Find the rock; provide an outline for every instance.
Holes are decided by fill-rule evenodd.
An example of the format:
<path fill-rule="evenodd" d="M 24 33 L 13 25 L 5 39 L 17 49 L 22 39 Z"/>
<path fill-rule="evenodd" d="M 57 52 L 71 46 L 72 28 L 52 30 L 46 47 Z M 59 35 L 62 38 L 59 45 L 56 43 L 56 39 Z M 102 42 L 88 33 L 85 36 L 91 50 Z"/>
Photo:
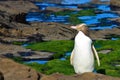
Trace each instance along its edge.
<path fill-rule="evenodd" d="M 18 13 L 20 14 L 12 15 L 11 17 L 11 21 L 13 21 L 26 24 L 27 22 L 26 21 L 26 17 L 27 13 Z"/>
<path fill-rule="evenodd" d="M 4 79 L 7 80 L 40 80 L 40 77 L 43 75 L 41 75 L 37 72 L 29 67 L 26 66 L 15 62 L 9 59 L 5 58 L 0 58 L 0 64 L 3 64 L 1 65 L 0 66 L 0 71 L 2 71 L 4 76 Z"/>
<path fill-rule="evenodd" d="M 120 80 L 120 78 L 116 78 L 104 75 L 100 74 L 90 73 L 83 73 L 85 74 L 77 75 L 78 74 L 70 76 L 69 76 L 61 74 L 53 74 L 48 76 L 44 76 L 40 79 L 43 80 Z"/>
<path fill-rule="evenodd" d="M 103 40 L 106 39 L 107 36 L 112 35 L 120 35 L 120 28 L 118 27 L 116 28 L 110 29 L 100 30 L 96 31 L 92 30 L 90 31 L 90 35 L 93 40 L 97 40 L 95 39 L 99 40 Z"/>
<path fill-rule="evenodd" d="M 118 0 L 110 0 L 110 5 L 112 10 L 117 11 L 119 11 L 120 9 L 120 1 Z"/>
<path fill-rule="evenodd" d="M 51 40 L 69 40 L 73 38 L 76 32 L 77 31 L 75 31 L 69 27 L 71 26 L 69 25 L 67 25 L 58 23 L 54 23 L 50 22 L 52 23 L 30 23 L 32 24 L 28 26 L 29 25 L 23 25 L 19 23 L 19 25 L 23 26 L 27 26 L 25 27 L 22 27 L 18 29 L 4 29 L 6 28 L 1 29 L 1 33 L 2 35 L 7 37 L 10 36 L 8 37 L 19 38 L 25 38 L 29 40 L 30 42 L 32 37 L 32 40 L 36 41 Z M 38 34 L 39 36 L 39 37 L 37 36 Z"/>
<path fill-rule="evenodd" d="M 0 64 L 2 64 L 0 67 L 0 71 L 3 73 L 4 77 L 5 80 L 120 80 L 120 78 L 108 76 L 101 74 L 89 73 L 91 72 L 81 74 L 81 75 L 76 74 L 74 75 L 65 75 L 57 73 L 52 74 L 50 75 L 46 75 L 39 73 L 27 66 L 17 63 L 12 60 L 8 59 L 4 57 L 0 57 Z M 3 80 L 2 78 L 1 80 Z"/>
<path fill-rule="evenodd" d="M 28 1 L 0 1 L 0 34 L 1 36 L 10 37 L 19 37 L 17 38 L 23 37 L 22 31 L 23 27 L 27 27 L 31 26 L 29 25 L 28 24 L 25 20 L 26 13 L 29 12 L 30 9 L 37 9 L 39 8 L 35 6 L 32 2 Z"/>
<path fill-rule="evenodd" d="M 78 8 L 95 8 L 96 6 L 97 5 L 91 4 L 78 4 Z"/>
<path fill-rule="evenodd" d="M 25 39 L 30 41 L 31 43 L 31 40 L 37 41 L 50 40 L 68 40 L 73 39 L 77 32 L 77 31 L 70 29 L 70 25 L 63 24 L 57 23 L 52 23 L 54 22 L 48 23 L 41 22 L 37 23 L 27 23 L 25 20 L 26 13 L 31 10 L 36 10 L 38 9 L 32 2 L 28 1 L 13 1 L 15 2 L 9 1 L 0 1 L 0 33 L 0 39 L 1 37 L 3 41 L 1 42 L 6 42 L 6 43 L 10 41 L 20 40 L 21 42 L 22 38 L 24 41 Z M 118 28 L 114 28 L 110 30 L 109 29 L 107 30 L 94 31 L 90 31 L 91 37 L 94 39 L 105 39 L 106 37 L 106 35 L 114 34 L 116 35 L 120 35 L 120 29 Z M 44 11 L 46 12 L 50 12 L 60 10 L 60 11 L 63 9 L 53 8 L 48 7 L 48 11 Z M 116 21 L 118 22 L 119 20 L 117 19 Z M 43 35 L 44 37 L 40 36 Z M 88 6 L 90 5 L 85 5 Z M 65 10 L 64 8 L 63 10 Z M 40 37 L 37 37 L 38 36 Z M 35 39 L 32 39 L 33 38 Z"/>
<path fill-rule="evenodd" d="M 109 4 L 109 0 L 91 0 L 91 3 L 96 4 Z"/>
<path fill-rule="evenodd" d="M 49 52 L 45 52 L 35 51 L 32 51 L 28 52 L 19 52 L 19 56 L 23 58 L 22 59 L 26 60 L 24 61 L 37 60 L 49 60 L 53 59 L 53 53 Z"/>
<path fill-rule="evenodd" d="M 77 31 L 75 31 L 69 27 L 71 26 L 69 25 L 68 25 L 57 23 L 52 22 L 50 23 L 31 23 L 32 26 L 34 26 L 34 28 L 37 27 L 36 29 L 38 30 L 36 32 L 40 34 L 43 34 L 45 37 L 44 36 L 43 40 L 69 40 L 73 38 L 76 32 Z"/>
<path fill-rule="evenodd" d="M 118 26 L 120 26 L 120 18 L 118 17 L 119 18 L 107 19 L 112 21 L 116 23 L 117 23 Z M 120 14 L 120 11 L 115 12 L 118 14 Z"/>
<path fill-rule="evenodd" d="M 29 12 L 29 10 L 34 8 L 37 9 L 39 8 L 35 6 L 32 2 L 28 1 L 24 1 L 20 0 L 21 1 L 0 1 L 0 9 L 1 11 L 6 13 L 13 14 L 25 13 Z"/>
<path fill-rule="evenodd" d="M 68 25 L 57 23 L 30 23 L 32 24 L 27 27 L 22 27 L 18 29 L 6 29 L 4 28 L 0 30 L 2 36 L 9 37 L 11 37 L 11 39 L 9 40 L 13 41 L 15 40 L 14 38 L 18 39 L 18 40 L 22 39 L 20 40 L 24 39 L 23 40 L 25 39 L 31 42 L 31 40 L 34 40 L 34 42 L 38 41 L 51 40 L 68 40 L 73 39 L 77 32 L 77 31 L 74 30 L 70 28 L 70 25 Z M 97 39 L 101 40 L 99 39 L 106 39 L 106 37 L 112 34 L 115 35 L 120 35 L 120 29 L 119 27 L 117 28 L 109 29 L 94 31 L 96 30 L 91 30 L 90 33 L 91 38 L 95 40 Z M 4 37 L 1 38 L 4 40 L 6 40 L 6 42 L 10 39 L 8 38 L 4 39 Z M 25 26 L 27 25 L 23 25 L 19 23 L 20 26 Z M 118 22 L 119 20 L 117 19 L 116 21 Z M 39 37 L 37 36 L 38 34 L 39 36 Z M 16 24 L 17 26 L 17 23 Z M 13 37 L 13 40 L 12 39 Z"/>
<path fill-rule="evenodd" d="M 49 60 L 53 58 L 53 54 L 55 53 L 46 52 L 36 51 L 32 51 L 29 49 L 25 49 L 24 47 L 15 45 L 7 44 L 0 44 L 0 55 L 2 55 L 9 58 L 18 57 L 20 57 L 24 60 L 29 60 L 33 59 L 31 60 L 40 59 L 45 60 Z"/>
<path fill-rule="evenodd" d="M 43 0 L 43 2 L 52 3 L 60 4 L 62 1 L 63 0 Z M 40 0 L 38 0 L 38 1 L 39 1 Z"/>
<path fill-rule="evenodd" d="M 0 80 L 4 80 L 4 77 L 1 71 L 0 73 Z"/>
<path fill-rule="evenodd" d="M 46 9 L 47 11 L 51 11 L 56 12 L 63 11 L 63 9 L 56 7 L 47 7 Z"/>
<path fill-rule="evenodd" d="M 46 11 L 56 12 L 63 11 L 68 11 L 66 10 L 71 11 L 78 11 L 83 9 L 73 8 L 64 8 L 52 7 L 48 7 L 47 6 Z"/>
<path fill-rule="evenodd" d="M 11 26 L 17 26 L 12 23 L 10 22 L 13 22 L 26 23 L 25 18 L 26 14 L 32 9 L 37 9 L 39 8 L 32 3 L 33 2 L 27 1 L 0 1 L 0 8 L 1 6 L 0 11 L 0 24 L 2 24 L 1 26 L 5 27 L 3 25 L 5 25 L 9 27 L 9 26 L 13 27 Z"/>
<path fill-rule="evenodd" d="M 28 41 L 26 41 L 31 43 L 32 42 L 42 42 L 43 41 L 43 37 L 46 37 L 44 35 L 40 34 L 36 33 L 38 34 L 34 34 L 27 37 Z"/>
<path fill-rule="evenodd" d="M 25 52 L 26 51 L 27 52 L 32 50 L 26 49 L 24 47 L 10 44 L 0 44 L 0 54 L 5 54 L 10 53 L 8 54 L 12 53 L 10 54 L 16 54 L 18 52 Z"/>
<path fill-rule="evenodd" d="M 31 0 L 29 1 L 36 2 L 43 2 L 43 0 Z"/>
<path fill-rule="evenodd" d="M 12 37 L 7 37 L 1 36 L 0 39 L 0 43 L 7 44 L 11 44 L 13 42 L 27 42 L 28 40 L 24 38 L 20 38 Z"/>
<path fill-rule="evenodd" d="M 3 37 L 1 37 L 4 41 L 4 38 L 11 38 L 15 39 L 15 38 L 19 40 L 20 39 L 29 39 L 30 42 L 32 37 L 33 38 L 34 38 L 34 41 L 51 40 L 55 40 L 70 39 L 74 37 L 73 34 L 74 36 L 73 32 L 74 32 L 71 28 L 70 30 L 68 25 L 67 25 L 56 23 L 34 23 L 28 24 L 25 20 L 26 13 L 31 9 L 36 8 L 37 8 L 34 4 L 28 1 L 13 1 L 15 2 L 9 1 L 1 1 L 0 4 L 1 8 L 0 9 L 0 35 Z M 39 39 L 38 37 L 33 37 L 36 35 L 39 34 Z M 44 35 L 45 37 L 40 36 L 40 35 Z M 32 6 L 33 5 L 35 6 Z M 10 7 L 7 7 L 8 6 Z M 12 42 L 12 39 L 11 40 Z"/>
<path fill-rule="evenodd" d="M 113 50 L 102 50 L 97 53 L 107 54 L 111 52 Z"/>

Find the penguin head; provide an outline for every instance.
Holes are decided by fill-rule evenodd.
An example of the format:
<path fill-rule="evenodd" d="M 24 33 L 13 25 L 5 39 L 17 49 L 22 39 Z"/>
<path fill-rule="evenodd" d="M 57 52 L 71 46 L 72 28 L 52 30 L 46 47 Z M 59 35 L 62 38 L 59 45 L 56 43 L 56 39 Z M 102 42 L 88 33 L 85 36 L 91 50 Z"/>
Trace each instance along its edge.
<path fill-rule="evenodd" d="M 78 31 L 82 31 L 85 35 L 89 36 L 89 30 L 86 24 L 82 23 L 83 24 L 79 24 L 75 26 L 71 26 L 71 28 L 77 30 Z"/>

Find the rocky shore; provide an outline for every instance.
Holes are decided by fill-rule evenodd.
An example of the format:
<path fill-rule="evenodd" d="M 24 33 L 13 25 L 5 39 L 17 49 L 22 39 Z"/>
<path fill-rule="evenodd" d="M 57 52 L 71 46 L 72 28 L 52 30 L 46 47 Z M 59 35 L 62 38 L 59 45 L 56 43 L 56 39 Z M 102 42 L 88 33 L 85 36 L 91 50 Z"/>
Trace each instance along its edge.
<path fill-rule="evenodd" d="M 46 52 L 37 51 L 33 51 L 29 49 L 25 49 L 23 46 L 19 46 L 10 44 L 0 44 L 0 55 L 7 56 L 5 57 L 11 58 L 16 57 L 20 57 L 24 60 L 28 60 L 35 59 L 33 60 L 42 59 L 40 60 L 44 59 L 45 60 L 46 59 L 47 60 L 51 59 L 54 53 Z"/>
<path fill-rule="evenodd" d="M 120 1 L 118 0 L 110 0 L 111 8 L 114 10 L 119 11 L 120 9 Z"/>
<path fill-rule="evenodd" d="M 32 51 L 21 46 L 17 46 L 12 44 L 11 43 L 15 41 L 26 42 L 31 42 L 31 41 L 35 42 L 51 40 L 72 40 L 77 32 L 74 30 L 70 29 L 70 25 L 68 25 L 57 23 L 52 23 L 54 22 L 48 23 L 43 23 L 45 22 L 37 23 L 29 23 L 25 21 L 25 17 L 30 10 L 38 10 L 38 7 L 33 4 L 32 2 L 28 1 L 24 1 L 20 0 L 22 1 L 0 1 L 0 56 L 1 54 L 8 57 L 14 56 L 18 56 L 16 57 L 22 56 L 18 53 L 22 52 L 27 53 L 34 53 L 34 57 L 29 56 L 29 58 L 37 57 L 35 56 L 41 56 L 37 58 L 39 59 L 42 58 L 52 58 L 50 57 L 54 54 L 52 53 L 43 54 L 47 52 L 42 52 Z M 120 80 L 120 78 L 116 78 L 108 76 L 103 75 L 101 74 L 87 73 L 80 75 L 75 75 L 69 76 L 57 73 L 53 74 L 48 76 L 41 73 L 39 73 L 29 67 L 25 66 L 26 65 L 19 64 L 9 59 L 2 56 L 3 57 L 0 57 L 0 66 L 0 80 L 42 80 L 89 80 L 87 79 L 92 80 Z M 102 40 L 107 39 L 107 36 L 111 35 L 115 35 L 120 36 L 120 25 L 117 27 L 112 29 L 100 30 L 97 31 L 93 30 L 90 31 L 90 35 L 93 40 Z M 119 0 L 111 0 L 111 2 L 110 2 L 112 6 L 117 6 L 117 8 L 112 8 L 118 15 L 120 12 L 118 8 L 119 6 Z M 113 19 L 113 21 L 118 23 L 119 25 L 120 23 L 120 18 L 115 18 L 117 19 Z M 56 10 L 48 9 L 52 11 L 57 11 L 57 7 Z M 28 58 L 28 56 L 26 57 L 22 57 L 24 58 Z M 33 1 L 35 0 L 31 0 Z M 4 75 L 4 79 L 3 78 Z"/>
<path fill-rule="evenodd" d="M 1 8 L 0 9 L 0 39 L 4 41 L 4 42 L 21 41 L 31 41 L 30 38 L 31 40 L 30 36 L 31 38 L 32 36 L 32 41 L 53 40 L 68 40 L 73 39 L 76 33 L 77 32 L 71 29 L 70 30 L 70 25 L 68 25 L 57 23 L 52 22 L 50 23 L 43 23 L 45 22 L 37 23 L 28 23 L 25 21 L 25 17 L 27 13 L 28 12 L 32 9 L 38 9 L 32 2 L 28 1 L 1 1 L 0 4 Z M 110 35 L 112 34 L 116 35 L 120 35 L 120 26 L 118 26 L 118 28 L 109 29 L 103 30 L 94 31 L 90 31 L 91 38 L 94 39 L 105 39 L 106 37 L 106 35 Z M 119 24 L 120 24 L 120 20 L 118 17 L 117 19 L 113 19 L 113 21 Z M 59 9 L 54 9 L 53 12 L 58 10 Z M 13 8 L 14 6 L 14 10 Z M 28 7 L 29 6 L 31 7 Z M 52 12 L 52 9 L 51 10 Z"/>
<path fill-rule="evenodd" d="M 120 78 L 112 77 L 100 74 L 90 73 L 86 73 L 79 75 L 75 75 L 77 74 L 69 76 L 68 75 L 64 75 L 59 73 L 55 73 L 48 76 L 49 75 L 45 75 L 36 71 L 35 70 L 30 68 L 30 67 L 17 63 L 11 60 L 4 57 L 0 57 L 0 64 L 3 64 L 1 65 L 0 66 L 0 72 L 3 72 L 1 73 L 0 74 L 0 80 L 116 80 L 120 80 Z M 4 75 L 4 79 L 3 78 Z"/>

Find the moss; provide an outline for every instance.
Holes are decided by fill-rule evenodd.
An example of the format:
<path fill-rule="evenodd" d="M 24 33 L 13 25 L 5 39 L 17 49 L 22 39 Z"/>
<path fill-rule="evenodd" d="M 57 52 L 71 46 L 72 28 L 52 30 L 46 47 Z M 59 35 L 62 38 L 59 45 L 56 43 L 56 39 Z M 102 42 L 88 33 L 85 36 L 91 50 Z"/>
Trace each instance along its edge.
<path fill-rule="evenodd" d="M 74 71 L 72 66 L 70 65 L 69 60 L 62 61 L 58 59 L 54 59 L 56 60 L 53 60 L 49 62 L 46 64 L 45 63 L 44 72 L 46 74 L 50 74 L 58 72 L 59 73 L 68 74 L 66 75 L 74 74 Z M 47 70 L 46 71 L 46 69 L 47 69 Z"/>
<path fill-rule="evenodd" d="M 11 43 L 15 45 L 20 45 L 25 44 L 25 42 L 15 41 Z"/>
<path fill-rule="evenodd" d="M 68 20 L 70 23 L 75 25 L 78 24 L 83 23 L 83 21 L 79 19 L 78 18 L 78 17 L 83 16 L 94 16 L 95 15 L 94 10 L 90 9 L 86 10 L 81 10 L 76 14 L 71 14 Z"/>
<path fill-rule="evenodd" d="M 33 68 L 39 72 L 40 72 L 44 73 L 43 72 L 44 65 L 36 63 L 31 63 L 27 64 L 24 64 Z"/>
<path fill-rule="evenodd" d="M 73 10 L 65 10 L 53 13 L 57 16 L 58 15 L 59 15 L 63 16 L 68 15 L 72 16 L 70 15 L 76 15 L 77 17 L 80 16 L 95 16 L 96 14 L 95 15 L 95 10 L 93 9 L 87 9 L 85 10 L 81 10 L 75 13 L 74 12 Z"/>
<path fill-rule="evenodd" d="M 20 57 L 11 57 L 10 59 L 14 60 L 15 62 L 23 64 L 24 63 L 22 58 Z"/>
<path fill-rule="evenodd" d="M 120 71 L 117 70 L 120 69 L 120 67 L 115 66 L 114 62 L 115 64 L 118 60 L 119 62 L 120 60 L 119 56 L 120 57 L 119 51 L 120 53 L 120 46 L 119 48 L 120 42 L 120 40 L 113 41 L 111 40 L 108 40 L 104 41 L 97 41 L 96 40 L 95 45 L 99 45 L 103 47 L 97 48 L 98 52 L 100 50 L 109 49 L 113 50 L 108 54 L 99 54 L 101 63 L 101 66 L 99 67 L 96 66 L 97 70 L 101 69 L 105 69 L 106 75 L 115 76 L 116 76 L 120 77 Z M 120 63 L 117 64 L 120 65 Z"/>
<path fill-rule="evenodd" d="M 58 15 L 64 16 L 69 15 L 73 13 L 73 10 L 64 10 L 62 11 L 57 12 L 53 13 L 57 16 Z"/>
<path fill-rule="evenodd" d="M 74 74 L 74 71 L 72 66 L 70 65 L 69 60 L 62 61 L 58 59 L 53 59 L 55 60 L 52 60 L 47 63 L 43 65 L 35 63 L 29 64 L 27 64 L 27 65 L 32 67 L 38 71 L 44 73 L 45 74 L 49 74 L 47 75 L 54 73 L 62 73 L 68 75 Z"/>
<path fill-rule="evenodd" d="M 97 42 L 96 40 L 94 44 L 97 45 L 102 46 L 99 48 L 97 48 L 98 50 L 111 49 L 115 51 L 115 50 L 119 50 L 120 40 L 114 40 L 116 41 L 112 40 L 107 40 L 101 41 L 103 40 L 97 40 Z"/>
<path fill-rule="evenodd" d="M 68 20 L 71 24 L 75 25 L 78 24 L 83 23 L 83 21 L 77 18 L 79 17 L 76 15 L 71 15 Z"/>
<path fill-rule="evenodd" d="M 86 9 L 88 10 L 81 10 L 75 13 L 73 12 L 75 11 L 70 10 L 66 10 L 53 13 L 54 14 L 57 16 L 57 15 L 66 16 L 64 15 L 69 15 L 70 17 L 69 16 L 68 20 L 70 23 L 76 25 L 74 24 L 78 24 L 83 23 L 83 21 L 77 18 L 80 16 L 94 16 L 95 14 L 95 10 L 91 9 Z"/>
<path fill-rule="evenodd" d="M 106 40 L 102 41 L 103 40 L 98 40 L 94 42 L 95 46 L 99 46 L 97 45 L 101 46 L 97 48 L 97 51 L 107 49 L 111 49 L 112 51 L 108 54 L 99 54 L 101 63 L 101 65 L 99 68 L 96 63 L 95 65 L 95 69 L 96 67 L 97 72 L 102 73 L 107 75 L 120 77 L 120 67 L 118 66 L 114 66 L 116 65 L 120 65 L 120 49 L 119 44 L 120 46 L 120 40 L 116 40 L 114 41 L 110 40 Z M 70 57 L 67 57 L 67 60 L 64 61 L 57 59 L 52 60 L 47 63 L 43 65 L 37 64 L 28 64 L 32 67 L 41 72 L 45 74 L 51 74 L 57 72 L 69 75 L 74 73 L 73 67 L 70 65 L 69 60 Z M 71 51 L 73 48 L 73 41 L 68 40 L 68 41 L 66 40 L 62 40 L 64 41 L 55 41 L 45 42 L 39 43 L 35 43 L 29 46 L 29 48 L 36 50 L 42 50 L 55 52 L 57 55 L 59 52 L 59 51 L 63 54 L 67 51 Z M 58 56 L 60 56 L 59 54 Z"/>
<path fill-rule="evenodd" d="M 28 48 L 29 48 L 33 50 L 44 51 L 56 53 L 55 55 L 54 53 L 54 58 L 59 58 L 65 54 L 65 52 L 70 51 L 71 51 L 73 46 L 71 45 L 73 45 L 73 41 L 62 40 L 60 41 L 52 41 L 48 42 L 50 41 L 46 42 L 34 43 L 27 46 L 25 47 Z"/>
<path fill-rule="evenodd" d="M 95 16 L 96 14 L 95 15 L 95 10 L 93 9 L 86 9 L 88 10 L 83 10 L 79 11 L 77 15 L 80 16 Z"/>

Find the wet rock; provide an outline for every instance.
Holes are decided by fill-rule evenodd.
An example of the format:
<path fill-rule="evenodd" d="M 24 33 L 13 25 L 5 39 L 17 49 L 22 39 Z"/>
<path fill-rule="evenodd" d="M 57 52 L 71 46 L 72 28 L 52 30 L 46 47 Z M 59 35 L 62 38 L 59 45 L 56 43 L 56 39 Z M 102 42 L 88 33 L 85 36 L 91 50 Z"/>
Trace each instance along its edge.
<path fill-rule="evenodd" d="M 29 25 L 28 24 L 25 20 L 26 13 L 30 11 L 29 10 L 34 8 L 37 9 L 38 9 L 32 2 L 28 1 L 0 1 L 0 35 L 6 37 L 21 37 L 23 36 L 22 32 L 20 28 L 27 27 L 31 26 Z"/>
<path fill-rule="evenodd" d="M 115 18 L 113 19 L 108 19 L 114 22 L 116 22 L 120 27 L 120 18 Z M 116 12 L 119 14 L 120 14 L 120 11 Z"/>
<path fill-rule="evenodd" d="M 0 80 L 4 80 L 4 77 L 1 71 L 0 73 Z"/>
<path fill-rule="evenodd" d="M 91 38 L 97 40 L 95 39 L 100 40 L 105 40 L 106 39 L 108 35 L 120 35 L 120 28 L 118 27 L 116 28 L 111 29 L 99 30 L 97 31 L 91 30 L 90 33 Z"/>
<path fill-rule="evenodd" d="M 53 12 L 65 11 L 69 10 L 70 11 L 78 11 L 83 9 L 78 8 L 80 9 L 76 8 L 70 8 L 72 9 L 68 8 L 64 8 L 52 7 L 47 7 L 46 10 Z"/>
<path fill-rule="evenodd" d="M 68 25 L 57 23 L 27 23 L 25 22 L 25 18 L 26 12 L 27 12 L 32 9 L 37 9 L 37 7 L 32 3 L 28 1 L 14 1 L 12 4 L 12 1 L 0 1 L 0 32 L 0 38 L 2 38 L 2 40 L 6 40 L 5 42 L 10 41 L 20 40 L 20 41 L 25 39 L 28 40 L 27 38 L 31 38 L 29 39 L 31 42 L 32 40 L 36 41 L 49 40 L 68 40 L 73 39 L 77 32 L 77 31 L 70 29 L 70 25 Z M 107 29 L 109 30 L 94 31 L 90 31 L 91 37 L 94 39 L 105 39 L 107 34 L 108 35 L 111 34 L 120 35 L 120 29 L 118 28 L 114 28 L 111 30 Z M 52 12 L 52 10 L 48 10 L 47 12 Z M 56 8 L 54 11 L 58 10 L 60 10 Z M 115 20 L 119 22 L 119 19 Z M 39 34 L 40 34 L 39 37 L 36 36 Z M 44 37 L 40 36 L 40 35 L 44 35 Z M 60 12 L 62 10 L 61 8 Z M 63 12 L 65 10 L 64 8 Z M 34 39 L 30 39 L 32 38 L 34 38 Z M 15 12 L 14 10 L 15 7 Z M 53 8 L 48 8 L 51 9 Z M 3 42 L 5 41 L 1 41 Z M 32 6 L 33 5 L 35 6 Z"/>
<path fill-rule="evenodd" d="M 34 51 L 30 51 L 33 53 L 35 53 L 30 55 L 27 54 L 31 52 L 25 53 L 29 56 L 26 56 L 22 51 L 21 54 L 22 52 L 25 56 L 22 56 L 22 57 L 25 61 L 34 60 L 49 60 L 53 59 L 53 54 L 55 53 L 48 52 L 44 52 Z"/>
<path fill-rule="evenodd" d="M 91 3 L 96 4 L 109 4 L 109 0 L 91 0 Z"/>
<path fill-rule="evenodd" d="M 0 10 L 6 13 L 13 14 L 25 13 L 29 12 L 29 10 L 33 8 L 37 9 L 39 8 L 35 6 L 32 2 L 28 1 L 24 1 L 20 0 L 21 1 L 0 1 Z"/>
<path fill-rule="evenodd" d="M 19 39 L 17 41 L 26 39 L 26 41 L 36 41 L 39 42 L 37 41 L 52 40 L 69 40 L 74 38 L 74 37 L 77 33 L 78 32 L 70 28 L 70 25 L 68 25 L 57 23 L 31 23 L 31 25 L 27 27 L 23 27 L 18 29 L 5 29 L 5 28 L 0 30 L 1 35 L 8 37 L 11 37 L 11 39 L 9 38 L 4 39 L 4 37 L 1 38 L 4 40 L 6 40 L 6 42 L 9 41 L 15 41 L 15 39 L 13 38 Z M 107 37 L 108 36 L 112 34 L 113 35 L 120 35 L 120 28 L 118 27 L 116 28 L 110 29 L 100 30 L 94 31 L 96 30 L 91 30 L 90 33 L 91 38 L 96 40 L 97 39 L 106 39 Z M 39 35 L 43 35 L 45 37 L 43 37 Z M 18 24 L 21 25 L 23 24 Z M 23 26 L 25 26 L 24 24 Z M 38 35 L 40 36 L 37 36 Z M 29 37 L 29 40 L 28 39 Z"/>
<path fill-rule="evenodd" d="M 43 2 L 43 0 L 29 0 L 31 1 L 35 2 L 33 1 L 38 2 Z"/>
<path fill-rule="evenodd" d="M 29 60 L 33 59 L 31 60 L 36 59 L 49 60 L 53 58 L 53 54 L 55 53 L 46 52 L 38 51 L 32 51 L 29 49 L 27 49 L 21 46 L 14 45 L 8 44 L 0 44 L 0 55 L 2 55 L 9 58 L 18 57 L 22 58 L 24 60 Z"/>
<path fill-rule="evenodd" d="M 28 40 L 24 38 L 20 38 L 12 37 L 7 37 L 1 36 L 0 39 L 0 43 L 6 44 L 10 44 L 16 42 L 27 42 Z"/>
<path fill-rule="evenodd" d="M 5 58 L 0 58 L 0 64 L 2 64 L 0 67 L 0 71 L 2 71 L 4 76 L 4 79 L 7 80 L 39 80 L 41 76 L 39 73 L 29 67 L 26 66 L 15 62 L 9 59 Z"/>
<path fill-rule="evenodd" d="M 27 13 L 18 13 L 20 14 L 12 15 L 11 17 L 11 21 L 15 21 L 15 22 L 27 24 L 26 17 Z"/>
<path fill-rule="evenodd" d="M 62 0 L 43 0 L 43 2 L 54 3 L 58 4 L 61 3 Z M 39 1 L 40 0 L 38 0 L 38 1 Z"/>
<path fill-rule="evenodd" d="M 93 4 L 78 4 L 78 8 L 94 8 L 97 7 Z"/>
<path fill-rule="evenodd" d="M 107 54 L 111 52 L 113 50 L 102 50 L 97 53 Z"/>
<path fill-rule="evenodd" d="M 88 73 L 83 73 L 85 74 L 77 75 L 78 74 L 70 76 L 69 76 L 61 74 L 55 74 L 47 76 L 44 76 L 40 79 L 43 80 L 120 80 L 120 78 L 116 78 L 104 75 L 100 74 Z"/>
<path fill-rule="evenodd" d="M 1 8 L 0 9 L 1 13 L 0 11 L 0 34 L 2 37 L 4 41 L 4 38 L 13 38 L 13 39 L 15 38 L 19 40 L 20 39 L 24 39 L 22 38 L 26 39 L 28 38 L 32 39 L 29 37 L 33 37 L 35 38 L 33 39 L 37 41 L 41 41 L 42 39 L 43 38 L 39 36 L 39 40 L 38 37 L 34 37 L 35 35 L 38 34 L 44 35 L 46 37 L 43 40 L 55 40 L 70 39 L 74 36 L 70 34 L 74 33 L 73 32 L 67 25 L 65 25 L 57 23 L 32 23 L 30 24 L 25 22 L 25 18 L 26 12 L 27 12 L 31 9 L 36 8 L 35 5 L 30 7 L 29 6 L 34 4 L 28 1 L 14 1 L 13 3 L 9 1 L 1 1 L 0 4 Z M 13 6 L 14 8 L 15 6 L 15 11 L 11 11 L 14 10 Z M 26 4 L 31 4 L 29 5 L 24 5 Z M 10 9 L 7 11 L 5 10 Z M 25 8 L 27 9 L 24 9 Z M 17 11 L 18 10 L 20 11 Z M 12 39 L 11 40 L 12 42 Z"/>
<path fill-rule="evenodd" d="M 39 34 L 43 34 L 45 37 L 44 36 L 43 40 L 69 40 L 73 38 L 75 34 L 76 31 L 72 30 L 74 29 L 70 29 L 70 25 L 60 24 L 61 23 L 56 23 L 50 22 L 52 23 L 32 23 L 31 25 L 38 28 L 37 29 L 36 33 L 38 31 Z M 37 27 L 38 25 L 40 27 Z"/>
<path fill-rule="evenodd" d="M 55 7 L 47 7 L 46 10 L 56 12 L 63 11 L 63 9 Z"/>
<path fill-rule="evenodd" d="M 112 10 L 117 11 L 119 11 L 120 9 L 120 1 L 118 0 L 110 0 L 110 5 Z"/>
<path fill-rule="evenodd" d="M 32 50 L 28 49 L 25 49 L 24 47 L 10 44 L 0 44 L 0 54 L 7 54 L 8 53 L 13 55 L 17 53 L 18 52 L 27 52 Z"/>
<path fill-rule="evenodd" d="M 72 75 L 65 75 L 57 73 L 56 73 L 49 75 L 45 75 L 37 72 L 29 67 L 26 66 L 15 62 L 12 60 L 2 57 L 0 57 L 0 64 L 2 64 L 0 67 L 0 72 L 1 70 L 4 76 L 4 79 L 7 80 L 120 80 L 120 78 L 108 76 L 107 75 L 91 73 L 89 72 L 90 73 L 86 73 L 79 75 L 78 74 Z"/>
<path fill-rule="evenodd" d="M 43 37 L 46 37 L 44 35 L 37 33 L 38 34 L 34 34 L 27 37 L 28 41 L 26 41 L 30 43 L 33 42 L 42 42 L 43 41 Z"/>
<path fill-rule="evenodd" d="M 20 25 L 17 26 L 13 23 L 12 22 L 24 23 L 28 23 L 25 21 L 25 17 L 28 11 L 29 13 L 30 9 L 37 9 L 39 8 L 35 6 L 32 2 L 28 1 L 0 1 L 0 26 L 6 28 L 14 28 L 19 26 Z"/>

